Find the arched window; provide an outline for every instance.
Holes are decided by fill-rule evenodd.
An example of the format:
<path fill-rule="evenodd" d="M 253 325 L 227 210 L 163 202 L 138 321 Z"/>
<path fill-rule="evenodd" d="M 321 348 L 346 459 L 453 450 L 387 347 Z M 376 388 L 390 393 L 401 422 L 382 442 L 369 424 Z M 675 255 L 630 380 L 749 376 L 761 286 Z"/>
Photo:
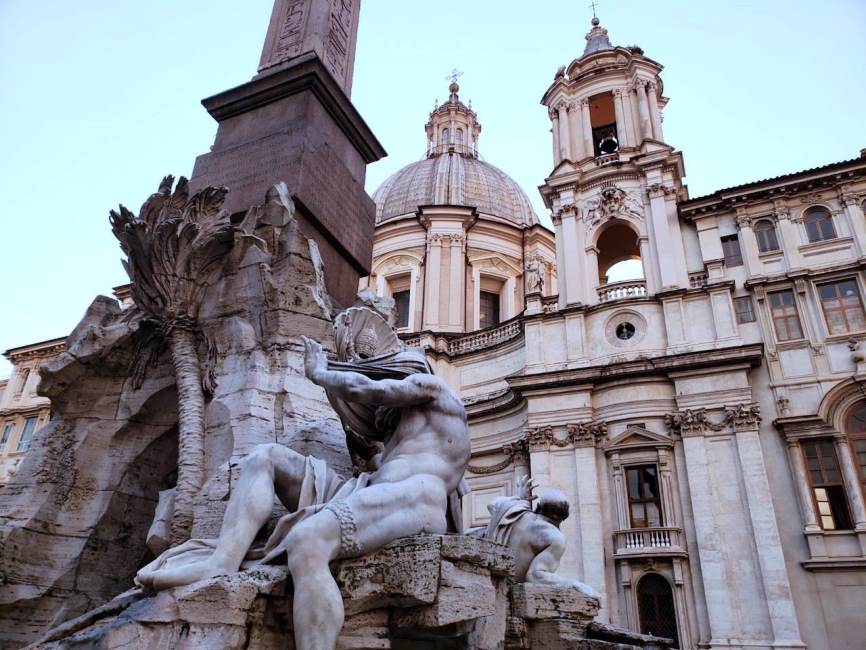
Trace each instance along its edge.
<path fill-rule="evenodd" d="M 824 206 L 815 206 L 806 210 L 804 217 L 804 223 L 810 243 L 836 238 L 836 233 L 830 212 Z"/>
<path fill-rule="evenodd" d="M 755 225 L 754 230 L 760 252 L 779 251 L 778 240 L 773 222 L 768 219 L 761 219 Z"/>
<path fill-rule="evenodd" d="M 641 633 L 673 639 L 673 647 L 679 647 L 675 609 L 672 591 L 668 581 L 658 574 L 647 574 L 638 582 L 637 594 Z"/>
<path fill-rule="evenodd" d="M 853 407 L 846 418 L 845 427 L 845 432 L 847 435 L 851 446 L 864 494 L 866 494 L 866 402 L 860 402 Z"/>
<path fill-rule="evenodd" d="M 603 285 L 617 282 L 644 278 L 638 237 L 634 231 L 622 222 L 612 224 L 602 233 L 597 242 L 598 256 L 599 284 Z"/>
<path fill-rule="evenodd" d="M 462 145 L 464 141 L 464 133 L 462 129 L 457 129 L 456 132 L 456 141 L 458 145 Z"/>
<path fill-rule="evenodd" d="M 449 143 L 449 129 L 445 127 L 442 131 L 441 136 L 441 144 L 446 147 Z"/>

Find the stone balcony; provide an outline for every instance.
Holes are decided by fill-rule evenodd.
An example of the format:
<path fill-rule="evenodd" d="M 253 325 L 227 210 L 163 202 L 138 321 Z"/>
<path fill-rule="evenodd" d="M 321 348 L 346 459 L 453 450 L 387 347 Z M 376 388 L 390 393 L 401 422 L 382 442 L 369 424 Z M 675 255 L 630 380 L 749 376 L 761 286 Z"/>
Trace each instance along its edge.
<path fill-rule="evenodd" d="M 614 532 L 614 555 L 617 559 L 631 557 L 669 557 L 678 556 L 683 557 L 687 555 L 684 536 L 681 528 L 675 527 L 654 527 L 650 528 L 635 528 L 619 530 Z"/>
<path fill-rule="evenodd" d="M 643 279 L 635 279 L 605 284 L 597 288 L 599 303 L 604 303 L 621 300 L 637 298 L 642 298 L 647 296 L 646 281 Z"/>
<path fill-rule="evenodd" d="M 400 336 L 408 347 L 429 348 L 452 357 L 482 350 L 496 346 L 516 338 L 522 333 L 522 323 L 519 316 L 494 326 L 468 333 L 444 334 L 427 331 L 408 336 Z"/>

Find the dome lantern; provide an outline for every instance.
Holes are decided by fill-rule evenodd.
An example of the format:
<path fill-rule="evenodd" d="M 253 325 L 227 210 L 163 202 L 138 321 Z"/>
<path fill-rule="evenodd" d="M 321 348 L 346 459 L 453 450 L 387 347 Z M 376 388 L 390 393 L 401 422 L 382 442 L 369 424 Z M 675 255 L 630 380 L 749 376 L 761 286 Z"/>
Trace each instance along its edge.
<path fill-rule="evenodd" d="M 477 142 L 481 129 L 476 113 L 471 108 L 460 101 L 458 93 L 460 88 L 456 79 L 462 74 L 455 71 L 446 79 L 450 79 L 448 100 L 435 107 L 431 113 L 425 127 L 427 138 L 427 157 L 433 157 L 451 152 L 470 157 L 478 157 Z"/>

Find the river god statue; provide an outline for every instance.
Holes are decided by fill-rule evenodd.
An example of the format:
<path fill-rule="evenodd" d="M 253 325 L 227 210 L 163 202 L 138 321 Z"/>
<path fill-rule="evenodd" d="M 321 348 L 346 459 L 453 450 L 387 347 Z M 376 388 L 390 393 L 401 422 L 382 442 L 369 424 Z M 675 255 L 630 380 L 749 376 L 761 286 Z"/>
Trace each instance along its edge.
<path fill-rule="evenodd" d="M 529 582 L 576 589 L 593 598 L 600 598 L 599 594 L 586 583 L 556 574 L 566 546 L 566 538 L 559 526 L 569 515 L 569 504 L 564 494 L 555 488 L 543 491 L 533 512 L 532 501 L 536 499 L 532 492 L 536 485 L 527 475 L 517 481 L 515 496 L 499 497 L 491 501 L 487 506 L 491 516 L 487 529 L 474 529 L 471 533 L 510 547 L 515 557 L 515 582 Z"/>
<path fill-rule="evenodd" d="M 274 560 L 285 554 L 294 585 L 294 624 L 296 647 L 300 650 L 333 648 L 345 617 L 339 589 L 328 567 L 333 559 L 360 556 L 376 550 L 398 538 L 423 533 L 443 533 L 460 526 L 455 512 L 471 448 L 463 402 L 442 380 L 434 376 L 422 352 L 403 347 L 384 320 L 368 308 L 350 308 L 335 323 L 339 362 L 329 362 L 319 343 L 304 337 L 304 372 L 309 379 L 323 388 L 353 440 L 374 453 L 367 455 L 366 470 L 348 481 L 335 474 L 321 461 L 276 444 L 259 445 L 243 460 L 239 480 L 233 487 L 218 540 L 191 540 L 166 552 L 139 572 L 136 581 L 145 588 L 160 590 L 235 571 L 242 566 Z M 249 549 L 258 531 L 270 518 L 275 495 L 290 512 L 281 519 L 262 550 Z"/>

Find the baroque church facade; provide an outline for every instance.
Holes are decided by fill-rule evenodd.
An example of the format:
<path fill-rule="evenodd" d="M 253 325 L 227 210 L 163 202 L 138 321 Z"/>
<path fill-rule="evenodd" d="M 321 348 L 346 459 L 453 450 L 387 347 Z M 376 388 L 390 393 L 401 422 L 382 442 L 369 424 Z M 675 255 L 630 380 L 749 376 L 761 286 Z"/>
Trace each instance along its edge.
<path fill-rule="evenodd" d="M 569 495 L 573 514 L 562 525 L 569 541 L 561 570 L 590 584 L 602 594 L 602 620 L 676 639 L 679 648 L 862 648 L 866 634 L 866 382 L 864 275 L 866 264 L 866 149 L 858 158 L 688 198 L 682 154 L 664 140 L 662 67 L 637 47 L 615 47 L 595 18 L 582 56 L 560 69 L 542 99 L 551 120 L 553 167 L 540 189 L 555 231 L 540 224 L 519 184 L 477 155 L 481 124 L 452 83 L 448 100 L 433 110 L 425 126 L 427 156 L 395 173 L 373 194 L 377 210 L 372 272 L 360 285 L 395 300 L 397 330 L 409 345 L 423 347 L 437 372 L 460 392 L 468 408 L 473 445 L 463 516 L 468 527 L 486 524 L 490 499 L 513 493 L 516 479 L 526 474 Z"/>

